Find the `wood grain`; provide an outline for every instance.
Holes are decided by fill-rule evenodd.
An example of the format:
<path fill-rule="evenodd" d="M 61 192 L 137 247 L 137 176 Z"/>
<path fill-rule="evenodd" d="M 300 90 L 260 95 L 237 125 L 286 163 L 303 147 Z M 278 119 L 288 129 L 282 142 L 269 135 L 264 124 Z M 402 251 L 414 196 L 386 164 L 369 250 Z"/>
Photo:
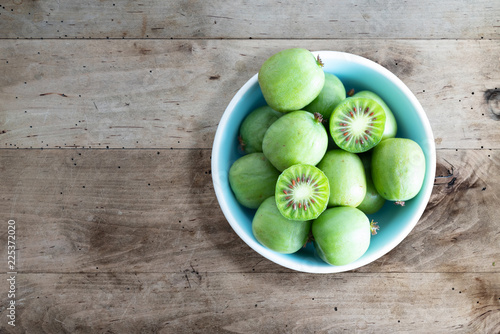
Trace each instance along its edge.
<path fill-rule="evenodd" d="M 24 288 L 19 293 L 18 320 L 15 328 L 0 325 L 3 333 L 152 333 L 323 333 L 338 332 L 401 333 L 405 332 L 448 333 L 497 333 L 500 329 L 500 285 L 498 274 L 480 273 L 381 273 L 376 276 L 362 273 L 347 273 L 328 275 L 292 273 L 206 273 L 193 266 L 186 265 L 173 273 L 160 274 L 122 273 L 40 274 L 18 274 L 18 284 Z M 6 281 L 1 279 L 0 288 L 5 291 Z"/>
<path fill-rule="evenodd" d="M 16 219 L 16 327 L 7 325 L 8 283 L 5 271 L 0 282 L 0 333 L 341 333 L 500 333 L 500 234 L 497 221 L 500 214 L 500 61 L 500 5 L 487 0 L 404 1 L 240 1 L 109 1 L 9 0 L 0 4 L 0 212 L 1 220 Z M 210 160 L 212 143 L 219 120 L 232 97 L 270 55 L 287 47 L 344 51 L 367 57 L 392 71 L 413 91 L 423 106 L 433 129 L 437 150 L 437 176 L 430 201 L 420 221 L 406 239 L 382 258 L 357 270 L 339 274 L 315 275 L 295 272 L 274 264 L 249 248 L 233 231 L 218 206 L 212 185 Z M 0 228 L 0 249 L 6 249 L 7 231 Z"/>
<path fill-rule="evenodd" d="M 410 266 L 412 271 L 419 272 L 436 271 L 445 272 L 470 272 L 483 271 L 498 272 L 497 260 L 500 256 L 500 232 L 494 223 L 500 214 L 500 208 L 495 204 L 500 198 L 500 180 L 495 177 L 500 171 L 500 156 L 498 151 L 486 150 L 439 150 L 437 156 L 436 180 L 431 198 L 422 217 L 416 227 L 389 257 L 380 259 L 379 264 L 384 270 L 405 271 L 405 266 Z"/>
<path fill-rule="evenodd" d="M 265 259 L 248 247 L 232 230 L 219 208 L 213 189 L 210 166 L 210 150 L 165 150 L 79 149 L 23 150 L 3 150 L 0 159 L 0 167 L 5 180 L 0 185 L 0 212 L 6 213 L 17 222 L 18 245 L 20 258 L 18 271 L 26 273 L 123 272 L 176 272 L 191 265 L 204 272 L 292 272 Z M 500 266 L 494 266 L 500 257 L 499 234 L 495 217 L 500 216 L 499 200 L 500 192 L 500 151 L 486 150 L 440 150 L 438 156 L 438 174 L 446 177 L 437 179 L 429 206 L 417 226 L 404 241 L 392 251 L 377 261 L 357 270 L 363 272 L 500 272 Z M 0 249 L 7 242 L 6 231 L 0 231 Z"/>
<path fill-rule="evenodd" d="M 272 38 L 289 39 L 306 38 L 310 39 L 325 38 L 331 39 L 360 38 L 478 39 L 499 38 L 500 8 L 495 2 L 484 0 L 471 1 L 461 0 L 433 1 L 358 1 L 354 3 L 349 1 L 330 2 L 325 0 L 309 2 L 295 0 L 291 1 L 271 3 L 262 0 L 252 1 L 162 1 L 156 0 L 134 1 L 101 1 L 97 2 L 79 1 L 30 1 L 14 0 L 0 6 L 0 38 L 195 38 L 199 39 L 216 38 Z"/>
<path fill-rule="evenodd" d="M 0 72 L 5 73 L 0 78 L 0 147 L 39 148 L 69 147 L 116 148 L 210 148 L 219 121 L 226 107 L 239 88 L 256 73 L 266 58 L 284 48 L 300 46 L 315 50 L 337 50 L 362 55 L 386 67 L 400 78 L 415 94 L 423 106 L 432 125 L 438 149 L 445 148 L 500 149 L 500 135 L 498 128 L 500 117 L 500 44 L 496 41 L 339 40 L 335 41 L 311 40 L 292 41 L 282 40 L 249 40 L 87 41 L 30 41 L 0 40 Z"/>

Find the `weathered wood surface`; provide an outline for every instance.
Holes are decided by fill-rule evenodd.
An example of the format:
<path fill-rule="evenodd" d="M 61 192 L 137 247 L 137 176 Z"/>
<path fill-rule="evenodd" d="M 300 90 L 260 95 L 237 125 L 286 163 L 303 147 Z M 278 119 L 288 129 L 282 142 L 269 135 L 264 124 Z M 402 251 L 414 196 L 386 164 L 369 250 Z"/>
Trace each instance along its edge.
<path fill-rule="evenodd" d="M 1 191 L 0 212 L 8 213 L 18 224 L 19 271 L 29 273 L 94 272 L 176 272 L 191 265 L 203 272 L 292 272 L 264 259 L 241 241 L 221 214 L 213 189 L 210 166 L 210 150 L 191 150 L 55 149 L 33 150 L 3 150 L 0 159 L 0 166 L 4 180 L 0 186 Z M 496 205 L 500 199 L 500 152 L 496 150 L 439 150 L 438 155 L 438 176 L 433 194 L 426 211 L 414 231 L 394 250 L 374 263 L 356 270 L 362 272 L 500 272 L 500 265 L 493 265 L 498 262 L 500 233 L 496 218 L 500 216 L 500 206 Z M 6 238 L 6 230 L 0 233 L 3 243 Z"/>
<path fill-rule="evenodd" d="M 498 226 L 500 190 L 500 5 L 491 1 L 362 1 L 358 2 L 168 1 L 43 1 L 9 0 L 0 5 L 0 212 L 3 222 L 15 218 L 17 229 L 16 327 L 7 326 L 7 274 L 0 281 L 0 333 L 336 333 L 341 332 L 392 333 L 500 333 L 500 230 Z M 431 122 L 437 146 L 437 177 L 429 205 L 413 231 L 400 245 L 374 263 L 350 272 L 330 275 L 302 274 L 276 265 L 251 250 L 232 230 L 220 210 L 212 187 L 210 158 L 212 143 L 221 114 L 240 86 L 256 73 L 265 58 L 282 49 L 299 46 L 314 50 L 336 50 L 359 54 L 384 66 L 401 78 L 420 100 Z M 0 230 L 0 249 L 6 250 L 7 228 Z"/>
<path fill-rule="evenodd" d="M 298 273 L 207 273 L 187 264 L 174 273 L 114 273 L 18 274 L 18 284 L 23 287 L 19 295 L 18 323 L 12 333 L 153 333 L 307 333 L 367 332 L 372 333 L 499 333 L 498 310 L 500 284 L 497 273 L 474 274 L 444 273 L 423 274 L 419 273 L 381 273 L 376 275 L 364 273 L 321 275 Z M 5 292 L 6 280 L 0 280 L 0 286 Z"/>
<path fill-rule="evenodd" d="M 498 127 L 500 116 L 500 45 L 498 41 L 410 40 L 304 40 L 298 41 L 276 40 L 221 40 L 89 41 L 32 41 L 10 40 L 0 42 L 0 72 L 6 74 L 0 77 L 0 147 L 38 148 L 42 147 L 143 148 L 211 148 L 217 124 L 225 108 L 238 89 L 257 72 L 263 61 L 273 53 L 288 47 L 301 46 L 314 50 L 335 50 L 359 54 L 379 63 L 398 75 L 415 94 L 425 109 L 435 133 L 437 148 L 500 148 L 500 134 Z"/>
<path fill-rule="evenodd" d="M 286 39 L 305 38 L 311 39 L 324 38 L 379 38 L 460 39 L 499 38 L 500 7 L 492 0 L 403 1 L 339 1 L 333 2 L 324 0 L 311 2 L 295 0 L 271 3 L 263 0 L 251 1 L 164 1 L 156 0 L 134 1 L 64 1 L 52 0 L 44 1 L 12 0 L 0 6 L 0 37 L 13 38 L 200 38 L 274 38 Z"/>

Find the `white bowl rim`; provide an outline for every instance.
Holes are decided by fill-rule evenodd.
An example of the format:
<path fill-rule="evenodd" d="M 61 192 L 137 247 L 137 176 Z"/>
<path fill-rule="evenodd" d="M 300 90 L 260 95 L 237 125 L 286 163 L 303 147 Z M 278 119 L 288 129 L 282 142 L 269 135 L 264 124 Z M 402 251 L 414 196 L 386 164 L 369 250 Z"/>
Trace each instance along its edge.
<path fill-rule="evenodd" d="M 284 267 L 298 271 L 310 273 L 336 273 L 348 271 L 364 266 L 382 257 L 402 242 L 418 223 L 429 201 L 433 187 L 428 185 L 424 184 L 422 198 L 412 219 L 399 234 L 388 243 L 376 251 L 349 264 L 341 266 L 325 266 L 305 265 L 280 257 L 274 252 L 266 248 L 253 239 L 249 237 L 239 225 L 224 198 L 221 188 L 217 186 L 220 176 L 218 149 L 222 143 L 222 131 L 229 119 L 229 112 L 233 110 L 240 99 L 253 85 L 258 84 L 258 73 L 253 76 L 239 89 L 226 108 L 219 123 L 213 142 L 211 167 L 215 193 L 221 210 L 234 231 L 245 243 L 262 256 Z M 424 110 L 419 101 L 407 86 L 397 76 L 381 65 L 364 57 L 346 52 L 322 50 L 323 51 L 311 51 L 316 56 L 320 55 L 322 60 L 340 59 L 359 64 L 380 73 L 387 78 L 401 90 L 413 106 L 424 128 L 425 136 L 429 141 L 430 148 L 429 152 L 430 166 L 436 166 L 436 152 L 434 138 L 430 123 Z M 435 175 L 435 167 L 428 172 L 428 183 L 433 182 Z"/>

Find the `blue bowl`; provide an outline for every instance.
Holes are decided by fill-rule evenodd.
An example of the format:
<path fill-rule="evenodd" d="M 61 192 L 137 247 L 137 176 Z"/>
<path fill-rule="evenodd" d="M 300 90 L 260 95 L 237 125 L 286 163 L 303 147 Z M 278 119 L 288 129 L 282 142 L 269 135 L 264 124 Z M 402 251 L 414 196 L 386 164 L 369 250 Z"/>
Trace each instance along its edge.
<path fill-rule="evenodd" d="M 280 265 L 297 271 L 313 273 L 331 273 L 348 271 L 363 266 L 376 260 L 393 249 L 407 236 L 417 223 L 422 215 L 431 195 L 435 175 L 436 157 L 434 139 L 430 124 L 422 107 L 417 99 L 403 82 L 387 69 L 368 59 L 352 54 L 333 51 L 316 51 L 314 55 L 319 55 L 324 64 L 324 71 L 336 75 L 344 84 L 347 91 L 352 88 L 356 91 L 367 90 L 375 92 L 386 102 L 393 112 L 398 124 L 397 137 L 412 139 L 421 146 L 426 158 L 426 172 L 423 186 L 419 194 L 403 207 L 387 202 L 379 212 L 368 217 L 375 220 L 381 226 L 378 234 L 372 237 L 370 245 L 366 253 L 356 261 L 344 266 L 333 266 L 321 261 L 311 242 L 295 254 L 280 254 L 268 249 L 260 244 L 253 235 L 251 225 L 255 210 L 248 209 L 239 204 L 233 194 L 228 181 L 228 172 L 231 166 L 241 155 L 237 139 L 240 125 L 246 116 L 256 108 L 266 104 L 258 83 L 257 74 L 252 77 L 236 94 L 227 107 L 217 128 L 212 151 L 212 175 L 214 188 L 220 207 L 230 225 L 243 241 L 264 257 Z"/>

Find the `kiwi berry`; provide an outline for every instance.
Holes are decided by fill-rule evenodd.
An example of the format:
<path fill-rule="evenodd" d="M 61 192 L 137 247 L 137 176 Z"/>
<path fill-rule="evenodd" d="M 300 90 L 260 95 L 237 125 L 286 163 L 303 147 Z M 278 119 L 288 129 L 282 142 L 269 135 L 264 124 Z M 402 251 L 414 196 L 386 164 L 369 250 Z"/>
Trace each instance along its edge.
<path fill-rule="evenodd" d="M 322 160 L 317 166 L 328 178 L 330 189 L 330 193 L 328 207 L 340 206 L 346 206 L 357 207 L 362 201 L 366 194 L 366 178 L 362 162 L 358 155 L 339 149 L 335 149 L 327 152 Z"/>
<path fill-rule="evenodd" d="M 313 101 L 319 94 L 325 82 L 325 76 L 322 68 L 323 63 L 308 50 L 301 48 L 292 48 L 283 50 L 273 55 L 264 62 L 261 67 L 258 74 L 258 81 L 265 100 L 269 106 L 278 111 L 285 112 L 299 110 Z"/>
<path fill-rule="evenodd" d="M 284 217 L 293 220 L 304 221 L 317 218 L 327 207 L 330 191 L 328 179 L 324 173 L 313 165 L 297 164 L 288 168 L 281 173 L 276 184 L 275 195 L 277 207 Z"/>
<path fill-rule="evenodd" d="M 288 254 L 294 253 L 302 248 L 308 240 L 311 228 L 312 221 L 297 221 L 286 219 L 277 208 L 274 196 L 271 196 L 262 203 L 257 210 L 252 222 L 252 233 L 259 243 L 268 248 L 279 253 Z"/>
<path fill-rule="evenodd" d="M 372 214 L 378 212 L 382 208 L 386 201 L 378 192 L 374 186 L 371 174 L 371 160 L 372 150 L 362 153 L 358 155 L 362 162 L 365 170 L 366 182 L 366 194 L 363 200 L 357 207 L 358 209 L 362 211 L 366 214 Z"/>
<path fill-rule="evenodd" d="M 336 207 L 328 209 L 317 219 L 312 222 L 312 234 L 314 238 L 314 245 L 317 252 L 321 259 L 332 265 L 346 265 L 360 258 L 367 250 L 370 244 L 373 228 L 368 218 L 363 212 L 356 208 L 348 207 Z"/>
<path fill-rule="evenodd" d="M 346 98 L 346 91 L 344 86 L 340 79 L 334 75 L 330 73 L 325 73 L 325 82 L 323 88 L 319 94 L 310 104 L 302 109 L 314 113 L 320 113 L 326 121 L 329 119 L 332 112 L 337 105 Z"/>
<path fill-rule="evenodd" d="M 274 195 L 276 183 L 280 174 L 261 152 L 256 152 L 245 155 L 234 162 L 229 170 L 229 180 L 230 186 L 238 202 L 244 206 L 253 209 L 258 208 L 261 203 L 267 198 Z"/>
<path fill-rule="evenodd" d="M 306 164 L 315 165 L 323 158 L 328 146 L 328 136 L 325 128 L 322 123 L 322 117 L 320 113 L 313 114 L 302 110 L 298 110 L 285 114 L 273 123 L 265 133 L 262 145 L 263 152 L 269 160 L 278 170 L 282 171 L 291 166 L 297 164 Z"/>
<path fill-rule="evenodd" d="M 419 144 L 410 139 L 404 138 L 389 138 L 384 140 L 373 150 L 372 157 L 372 174 L 373 182 L 379 194 L 387 200 L 393 201 L 397 204 L 404 206 L 405 202 L 415 197 L 421 191 L 425 177 L 426 165 L 425 156 L 422 149 Z"/>
<path fill-rule="evenodd" d="M 240 127 L 239 138 L 241 149 L 246 153 L 262 152 L 262 143 L 264 135 L 271 124 L 283 115 L 283 114 L 266 105 L 267 106 L 262 106 L 255 109 L 244 119 Z"/>
<path fill-rule="evenodd" d="M 341 148 L 352 153 L 359 153 L 367 151 L 377 145 L 381 140 L 385 129 L 386 115 L 384 110 L 375 100 L 362 97 L 350 97 L 341 102 L 334 110 L 330 118 L 330 133 L 336 144 Z"/>

